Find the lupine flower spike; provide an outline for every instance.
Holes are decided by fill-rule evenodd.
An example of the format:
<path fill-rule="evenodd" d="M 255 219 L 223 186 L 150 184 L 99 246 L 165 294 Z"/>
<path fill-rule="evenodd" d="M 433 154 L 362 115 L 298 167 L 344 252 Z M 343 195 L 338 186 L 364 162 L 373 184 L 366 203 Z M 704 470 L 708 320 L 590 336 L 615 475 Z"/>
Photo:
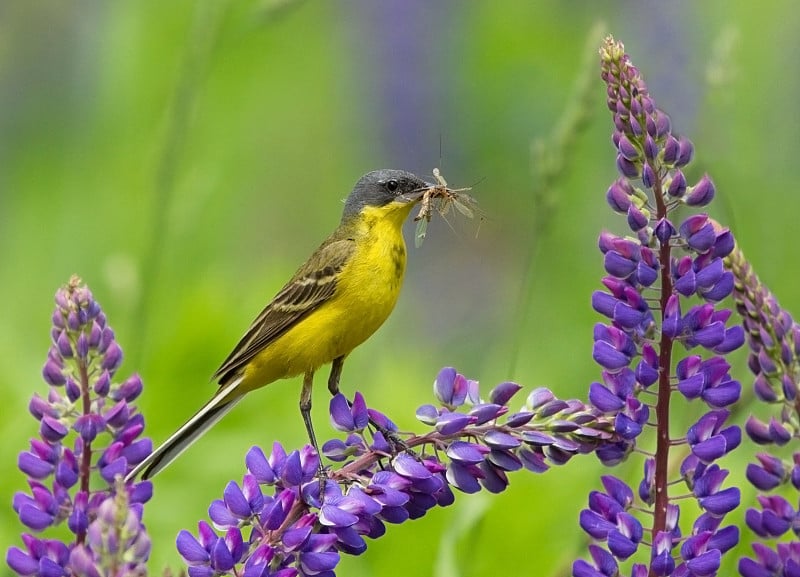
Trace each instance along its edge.
<path fill-rule="evenodd" d="M 744 343 L 742 327 L 726 325 L 732 312 L 718 305 L 733 289 L 733 275 L 724 269 L 723 260 L 733 249 L 733 238 L 729 230 L 716 226 L 705 213 L 692 213 L 681 222 L 674 222 L 677 207 L 702 208 L 714 198 L 715 188 L 708 175 L 689 186 L 683 171 L 694 155 L 691 141 L 673 134 L 669 117 L 656 106 L 641 75 L 631 63 L 621 43 L 607 37 L 601 51 L 601 75 L 606 84 L 607 104 L 614 121 L 613 143 L 620 177 L 609 187 L 606 197 L 611 209 L 625 216 L 630 233 L 627 237 L 604 232 L 598 241 L 607 276 L 601 280 L 605 288 L 592 295 L 593 308 L 608 320 L 595 326 L 594 360 L 602 367 L 602 380 L 591 385 L 588 400 L 614 422 L 619 441 L 599 448 L 596 455 L 609 466 L 626 459 L 643 441 L 641 435 L 648 424 L 655 430 L 655 448 L 646 453 L 642 478 L 636 490 L 611 475 L 602 477 L 603 490 L 594 491 L 580 517 L 581 527 L 599 544 L 590 546 L 591 560 L 579 560 L 573 564 L 573 576 L 584 577 L 622 574 L 619 564 L 630 559 L 629 575 L 711 575 L 718 569 L 722 554 L 738 542 L 738 528 L 722 526 L 725 515 L 739 504 L 739 489 L 723 487 L 727 472 L 715 462 L 740 444 L 740 428 L 726 424 L 729 406 L 739 399 L 741 385 L 731 377 L 725 355 Z M 674 437 L 670 408 L 678 406 L 677 393 L 684 403 L 703 403 L 707 408 L 683 436 Z M 679 526 L 678 480 L 702 511 L 684 537 Z M 686 453 L 677 474 L 670 470 L 670 453 L 676 449 Z"/>
<path fill-rule="evenodd" d="M 450 505 L 454 500 L 453 488 L 471 494 L 483 488 L 494 494 L 509 486 L 508 472 L 524 469 L 541 473 L 554 464 L 563 464 L 575 455 L 592 452 L 599 444 L 614 439 L 611 422 L 583 402 L 558 400 L 547 388 L 534 390 L 519 411 L 510 412 L 509 404 L 522 387 L 510 382 L 499 384 L 482 400 L 477 382 L 468 379 L 451 368 L 444 368 L 435 379 L 434 392 L 440 406 L 424 405 L 416 412 L 419 420 L 432 428 L 427 434 L 402 437 L 407 450 L 394 455 L 382 433 L 368 431 L 369 419 L 385 430 L 400 436 L 395 425 L 385 415 L 369 407 L 359 392 L 351 404 L 340 394 L 332 399 L 330 409 L 332 424 L 347 438 L 330 440 L 323 445 L 323 453 L 337 465 L 325 483 L 323 496 L 317 481 L 318 459 L 311 445 L 289 453 L 277 442 L 268 456 L 256 446 L 246 454 L 247 472 L 240 483 L 231 482 L 208 510 L 213 527 L 201 520 L 196 536 L 183 530 L 176 543 L 192 577 L 209 577 L 222 574 L 252 577 L 303 575 L 332 575 L 342 553 L 357 555 L 366 550 L 366 539 L 383 536 L 387 526 L 422 517 L 432 507 Z"/>
<path fill-rule="evenodd" d="M 791 460 L 783 460 L 778 449 L 792 442 L 795 446 L 800 436 L 800 405 L 798 399 L 798 385 L 800 381 L 800 327 L 786 310 L 782 309 L 773 294 L 761 283 L 738 247 L 727 257 L 727 263 L 735 277 L 734 299 L 746 331 L 749 350 L 748 366 L 755 376 L 754 393 L 759 400 L 774 407 L 774 415 L 767 423 L 751 415 L 744 428 L 753 443 L 772 449 L 757 454 L 757 463 L 748 464 L 746 477 L 761 494 L 757 497 L 758 507 L 749 508 L 745 515 L 746 526 L 761 540 L 752 545 L 757 559 L 743 558 L 739 561 L 739 573 L 745 577 L 759 577 L 763 575 L 800 576 L 800 546 L 797 508 L 792 503 L 797 503 L 797 493 L 800 489 L 800 451 L 791 452 Z M 791 502 L 779 494 L 781 490 L 793 494 Z"/>
<path fill-rule="evenodd" d="M 142 524 L 142 505 L 151 498 L 151 485 L 147 483 L 126 486 L 120 481 L 129 468 L 143 459 L 152 449 L 151 440 L 141 437 L 145 422 L 132 403 L 142 391 L 142 383 L 137 374 L 118 382 L 115 375 L 122 360 L 122 351 L 98 303 L 76 276 L 57 293 L 51 333 L 52 343 L 42 374 L 50 389 L 45 397 L 34 394 L 28 409 L 39 424 L 39 437 L 30 440 L 30 450 L 20 453 L 18 467 L 28 478 L 29 492 L 18 492 L 13 498 L 13 507 L 23 525 L 32 532 L 22 535 L 23 548 L 9 547 L 6 562 L 17 574 L 56 577 L 63 575 L 108 576 L 143 575 L 150 548 L 150 541 Z M 70 539 L 43 538 L 39 535 L 64 524 L 69 532 Z"/>

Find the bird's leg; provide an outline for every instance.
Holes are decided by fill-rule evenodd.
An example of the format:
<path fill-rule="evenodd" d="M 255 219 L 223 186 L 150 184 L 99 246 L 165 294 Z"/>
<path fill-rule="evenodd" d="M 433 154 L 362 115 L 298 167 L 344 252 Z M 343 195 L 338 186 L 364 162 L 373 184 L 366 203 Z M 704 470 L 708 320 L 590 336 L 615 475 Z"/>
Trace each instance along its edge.
<path fill-rule="evenodd" d="M 407 449 L 405 444 L 396 433 L 390 431 L 376 422 L 370 416 L 369 421 L 370 425 L 383 435 L 389 444 L 393 453 L 395 454 Z M 344 356 L 341 356 L 334 359 L 331 366 L 331 370 L 328 381 L 328 388 L 332 396 L 336 396 L 339 392 L 339 383 L 343 366 Z M 352 404 L 348 399 L 348 406 Z"/>
<path fill-rule="evenodd" d="M 322 462 L 322 456 L 315 435 L 311 418 L 312 395 L 312 391 L 314 371 L 308 371 L 304 374 L 303 385 L 299 406 L 300 410 L 310 441 L 317 453 L 319 461 L 318 470 L 318 475 L 320 483 L 320 503 L 323 500 L 326 475 Z"/>
<path fill-rule="evenodd" d="M 342 370 L 343 367 L 344 355 L 334 358 L 331 366 L 331 370 L 328 381 L 328 388 L 332 396 L 336 396 L 339 392 L 339 383 Z"/>

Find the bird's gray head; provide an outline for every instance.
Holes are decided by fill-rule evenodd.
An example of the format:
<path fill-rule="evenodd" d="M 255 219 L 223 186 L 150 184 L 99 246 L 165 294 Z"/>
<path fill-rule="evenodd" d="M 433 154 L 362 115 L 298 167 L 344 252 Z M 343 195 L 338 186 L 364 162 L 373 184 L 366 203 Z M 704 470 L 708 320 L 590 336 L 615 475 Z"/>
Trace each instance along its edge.
<path fill-rule="evenodd" d="M 370 172 L 361 177 L 355 185 L 345 203 L 343 218 L 347 218 L 361 212 L 365 206 L 379 207 L 384 206 L 392 202 L 408 203 L 420 200 L 425 190 L 433 186 L 414 174 L 401 170 L 383 169 Z"/>

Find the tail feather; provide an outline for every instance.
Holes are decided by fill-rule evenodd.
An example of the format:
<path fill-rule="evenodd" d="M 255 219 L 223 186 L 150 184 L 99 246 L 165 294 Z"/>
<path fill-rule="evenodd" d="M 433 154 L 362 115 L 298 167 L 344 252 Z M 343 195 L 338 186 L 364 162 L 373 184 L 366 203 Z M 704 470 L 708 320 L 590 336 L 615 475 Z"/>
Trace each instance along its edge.
<path fill-rule="evenodd" d="M 140 476 L 142 480 L 150 479 L 174 461 L 200 437 L 223 417 L 241 400 L 242 396 L 230 396 L 240 383 L 241 377 L 222 388 L 194 415 L 144 460 L 135 467 L 125 478 L 126 482 L 133 480 Z"/>

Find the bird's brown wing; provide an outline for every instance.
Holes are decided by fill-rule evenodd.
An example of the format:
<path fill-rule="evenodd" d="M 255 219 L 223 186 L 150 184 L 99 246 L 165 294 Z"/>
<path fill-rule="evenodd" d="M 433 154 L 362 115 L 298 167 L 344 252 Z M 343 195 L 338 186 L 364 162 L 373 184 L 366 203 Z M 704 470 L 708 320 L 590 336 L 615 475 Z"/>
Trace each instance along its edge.
<path fill-rule="evenodd" d="M 334 295 L 336 290 L 338 274 L 351 257 L 355 248 L 355 243 L 349 239 L 331 239 L 324 242 L 319 248 L 270 302 L 253 322 L 248 330 L 230 354 L 214 374 L 212 378 L 223 385 L 235 376 L 261 351 Z"/>

